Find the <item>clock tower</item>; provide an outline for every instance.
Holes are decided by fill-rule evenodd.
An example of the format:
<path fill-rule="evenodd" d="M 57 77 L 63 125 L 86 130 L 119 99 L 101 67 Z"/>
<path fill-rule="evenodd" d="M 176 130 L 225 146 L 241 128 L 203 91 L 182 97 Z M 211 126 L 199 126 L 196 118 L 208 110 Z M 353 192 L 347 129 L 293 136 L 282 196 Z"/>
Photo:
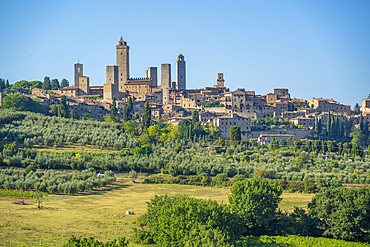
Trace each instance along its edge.
<path fill-rule="evenodd" d="M 75 87 L 79 87 L 79 79 L 82 75 L 83 77 L 83 64 L 77 63 L 78 64 L 74 64 L 74 85 Z"/>

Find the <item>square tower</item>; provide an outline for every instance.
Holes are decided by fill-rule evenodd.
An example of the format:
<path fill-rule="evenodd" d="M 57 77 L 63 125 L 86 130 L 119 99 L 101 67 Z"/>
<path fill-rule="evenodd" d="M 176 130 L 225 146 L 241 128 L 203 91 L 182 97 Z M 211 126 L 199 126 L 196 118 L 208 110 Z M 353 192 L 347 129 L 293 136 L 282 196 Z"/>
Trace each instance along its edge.
<path fill-rule="evenodd" d="M 83 76 L 83 64 L 77 63 L 78 64 L 74 64 L 74 85 L 75 87 L 79 87 L 79 80 L 80 76 Z"/>
<path fill-rule="evenodd" d="M 179 54 L 177 58 L 176 65 L 176 75 L 177 89 L 180 90 L 186 90 L 186 65 L 184 60 L 184 56 L 181 54 Z"/>
<path fill-rule="evenodd" d="M 103 86 L 103 94 L 104 100 L 111 100 L 114 96 L 117 100 L 119 95 L 118 91 L 119 80 L 118 82 L 119 77 L 118 66 L 113 65 L 110 65 L 106 66 L 106 82 Z"/>
<path fill-rule="evenodd" d="M 223 73 L 218 73 L 217 84 L 217 86 L 224 86 L 224 84 Z"/>
<path fill-rule="evenodd" d="M 124 41 L 121 36 L 117 46 L 116 45 L 117 62 L 119 78 L 119 82 L 118 89 L 120 91 L 124 91 L 124 86 L 129 78 L 130 78 L 129 71 L 129 46 L 128 46 L 126 41 Z"/>
<path fill-rule="evenodd" d="M 85 76 L 80 76 L 79 79 L 79 87 L 80 91 L 84 92 L 81 94 L 85 95 L 89 95 L 90 93 L 89 77 Z"/>
<path fill-rule="evenodd" d="M 157 67 L 149 67 L 148 70 L 148 78 L 152 78 L 152 87 L 157 87 L 158 85 L 157 71 Z"/>
<path fill-rule="evenodd" d="M 161 88 L 163 89 L 168 88 L 166 89 L 170 89 L 171 85 L 171 64 L 165 63 L 166 64 L 161 64 Z"/>

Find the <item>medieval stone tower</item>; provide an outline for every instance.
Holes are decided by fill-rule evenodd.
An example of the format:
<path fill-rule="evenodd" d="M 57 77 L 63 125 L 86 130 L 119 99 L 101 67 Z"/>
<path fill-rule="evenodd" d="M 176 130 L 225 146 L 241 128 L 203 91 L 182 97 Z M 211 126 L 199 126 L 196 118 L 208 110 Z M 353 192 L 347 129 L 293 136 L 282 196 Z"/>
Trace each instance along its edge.
<path fill-rule="evenodd" d="M 217 84 L 217 86 L 224 86 L 224 84 L 223 73 L 218 73 Z"/>
<path fill-rule="evenodd" d="M 157 77 L 157 67 L 149 67 L 148 70 L 148 78 L 152 78 L 153 79 L 152 82 L 152 87 L 156 87 L 158 86 Z"/>
<path fill-rule="evenodd" d="M 169 89 L 171 86 L 171 64 L 165 63 L 166 64 L 161 64 L 161 87 L 162 89 L 167 88 Z"/>
<path fill-rule="evenodd" d="M 177 58 L 176 65 L 176 75 L 177 89 L 180 90 L 186 90 L 186 66 L 184 58 L 185 57 L 181 54 L 179 54 Z"/>
<path fill-rule="evenodd" d="M 83 76 L 83 64 L 77 63 L 78 64 L 74 64 L 74 85 L 75 87 L 79 87 L 79 85 L 80 77 Z"/>
<path fill-rule="evenodd" d="M 123 40 L 121 35 L 121 39 L 119 41 L 118 45 L 116 46 L 117 58 L 117 62 L 119 78 L 119 86 L 118 90 L 120 91 L 124 91 L 125 87 L 124 85 L 130 77 L 129 72 L 129 46 L 128 46 L 126 41 Z"/>
<path fill-rule="evenodd" d="M 119 76 L 119 74 L 118 70 L 119 70 L 118 66 L 111 65 L 107 65 L 109 66 L 106 66 L 106 82 L 103 86 L 103 90 L 104 92 L 103 94 L 104 100 L 112 100 L 114 96 L 117 100 L 119 95 L 118 90 L 119 81 L 118 83 Z"/>

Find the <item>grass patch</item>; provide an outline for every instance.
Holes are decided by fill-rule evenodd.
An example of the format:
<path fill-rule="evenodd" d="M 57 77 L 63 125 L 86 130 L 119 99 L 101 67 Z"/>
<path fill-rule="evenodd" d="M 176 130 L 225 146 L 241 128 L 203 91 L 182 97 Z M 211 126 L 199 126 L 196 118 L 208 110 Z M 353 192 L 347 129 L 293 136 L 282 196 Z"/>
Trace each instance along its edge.
<path fill-rule="evenodd" d="M 37 245 L 58 246 L 66 242 L 71 235 L 87 237 L 94 236 L 99 240 L 111 240 L 123 236 L 129 236 L 132 232 L 133 222 L 146 211 L 146 202 L 155 195 L 164 195 L 187 194 L 198 199 L 211 199 L 227 203 L 230 190 L 226 188 L 203 187 L 187 185 L 165 184 L 135 184 L 123 179 L 119 179 L 114 185 L 77 196 L 59 195 L 50 195 L 42 200 L 42 205 L 50 209 L 44 209 L 38 210 L 36 200 L 26 200 L 26 205 L 12 204 L 14 200 L 0 200 L 0 239 L 2 239 L 2 245 L 11 246 L 33 246 Z M 291 210 L 295 206 L 306 206 L 313 196 L 312 194 L 282 193 L 283 200 L 280 205 L 282 210 Z M 125 211 L 132 211 L 136 214 L 125 215 Z"/>

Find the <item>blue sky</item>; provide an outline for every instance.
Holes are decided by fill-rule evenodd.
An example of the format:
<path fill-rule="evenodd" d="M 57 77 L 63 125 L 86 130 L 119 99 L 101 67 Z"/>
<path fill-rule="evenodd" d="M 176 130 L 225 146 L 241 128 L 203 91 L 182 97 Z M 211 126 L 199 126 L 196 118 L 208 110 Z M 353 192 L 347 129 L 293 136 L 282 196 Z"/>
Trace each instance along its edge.
<path fill-rule="evenodd" d="M 181 53 L 185 56 L 187 71 L 187 88 L 196 88 L 215 85 L 218 72 L 224 72 L 225 85 L 231 89 L 242 88 L 249 90 L 255 90 L 257 94 L 267 94 L 277 87 L 289 88 L 292 97 L 307 99 L 314 97 L 333 98 L 338 101 L 352 106 L 370 94 L 370 1 L 246 1 L 99 1 L 10 1 L 0 0 L 0 45 L 1 49 L 0 78 L 9 79 L 10 83 L 22 80 L 43 80 L 44 75 L 61 80 L 66 77 L 73 84 L 73 64 L 79 60 L 84 66 L 84 74 L 90 77 L 90 85 L 103 85 L 105 81 L 105 66 L 115 64 L 115 46 L 122 35 L 130 47 L 130 76 L 135 77 L 142 77 L 148 66 L 160 67 L 162 63 L 172 63 L 172 80 L 175 80 L 175 63 L 177 55 Z"/>

